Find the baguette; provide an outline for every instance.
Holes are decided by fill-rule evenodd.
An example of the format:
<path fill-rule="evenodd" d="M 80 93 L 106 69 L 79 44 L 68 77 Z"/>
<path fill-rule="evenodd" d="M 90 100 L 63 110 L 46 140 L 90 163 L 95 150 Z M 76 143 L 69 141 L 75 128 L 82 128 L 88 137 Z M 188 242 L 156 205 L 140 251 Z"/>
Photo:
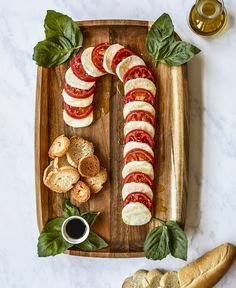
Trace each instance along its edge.
<path fill-rule="evenodd" d="M 209 252 L 204 255 L 195 261 L 184 267 L 178 271 L 179 283 L 181 288 L 212 288 L 219 281 L 229 268 L 233 261 L 235 257 L 236 253 L 236 249 L 233 245 L 229 243 L 224 243 L 226 244 L 221 245 Z"/>
<path fill-rule="evenodd" d="M 160 285 L 160 281 L 163 275 L 164 274 L 157 269 L 152 269 L 154 270 L 149 271 L 144 279 L 143 279 L 141 288 L 158 288 Z"/>
<path fill-rule="evenodd" d="M 80 174 L 84 177 L 93 177 L 97 175 L 99 173 L 100 169 L 100 163 L 98 157 L 95 155 L 90 155 L 82 157 L 79 161 L 78 168 Z"/>
<path fill-rule="evenodd" d="M 144 280 L 148 272 L 149 271 L 143 270 L 139 270 L 135 272 L 133 276 L 126 278 L 122 286 L 122 288 L 138 288 L 142 287 L 142 283 Z"/>
<path fill-rule="evenodd" d="M 92 193 L 97 193 L 102 190 L 103 186 L 103 185 L 107 180 L 107 172 L 105 168 L 101 167 L 99 172 L 96 176 L 92 177 L 88 177 L 83 179 L 89 186 L 91 190 Z"/>
<path fill-rule="evenodd" d="M 70 200 L 73 205 L 78 206 L 82 203 L 87 202 L 89 199 L 91 195 L 91 193 L 90 189 L 88 185 L 82 181 L 78 181 L 72 189 L 71 188 L 70 195 Z"/>
<path fill-rule="evenodd" d="M 54 159 L 56 157 L 61 157 L 66 154 L 66 153 L 68 149 L 70 144 L 70 140 L 65 136 L 64 135 L 60 135 L 54 140 L 50 148 L 49 149 L 48 153 L 49 157 Z"/>

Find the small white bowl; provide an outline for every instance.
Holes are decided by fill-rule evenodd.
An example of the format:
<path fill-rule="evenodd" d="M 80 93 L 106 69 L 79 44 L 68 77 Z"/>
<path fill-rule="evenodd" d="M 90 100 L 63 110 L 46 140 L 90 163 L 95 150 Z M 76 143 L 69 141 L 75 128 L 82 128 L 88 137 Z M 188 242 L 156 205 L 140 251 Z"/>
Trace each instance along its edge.
<path fill-rule="evenodd" d="M 89 224 L 88 223 L 85 219 L 80 216 L 73 216 L 66 218 L 62 225 L 61 230 L 62 235 L 65 240 L 71 244 L 78 244 L 84 242 L 87 238 L 89 234 L 90 230 Z M 72 238 L 67 234 L 66 230 L 66 226 L 68 222 L 72 220 L 73 219 L 78 219 L 82 221 L 86 227 L 86 229 L 84 235 L 80 238 L 76 239 Z"/>

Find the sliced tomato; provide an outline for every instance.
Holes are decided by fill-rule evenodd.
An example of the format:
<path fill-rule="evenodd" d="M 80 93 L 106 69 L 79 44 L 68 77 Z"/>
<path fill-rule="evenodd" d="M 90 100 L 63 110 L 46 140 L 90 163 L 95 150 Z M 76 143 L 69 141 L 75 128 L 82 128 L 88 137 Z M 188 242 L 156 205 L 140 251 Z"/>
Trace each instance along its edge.
<path fill-rule="evenodd" d="M 125 144 L 131 141 L 142 142 L 142 143 L 146 143 L 152 147 L 154 150 L 154 141 L 151 137 L 147 132 L 140 129 L 136 129 L 131 131 L 126 135 L 124 140 Z"/>
<path fill-rule="evenodd" d="M 94 105 L 93 103 L 86 107 L 74 107 L 69 105 L 65 103 L 64 104 L 64 108 L 69 115 L 70 116 L 73 118 L 80 119 L 87 117 L 92 111 L 94 107 Z"/>
<path fill-rule="evenodd" d="M 71 86 L 67 83 L 65 81 L 64 88 L 68 95 L 74 98 L 86 98 L 94 94 L 95 92 L 95 85 L 90 88 L 89 90 L 85 90 L 77 88 Z"/>
<path fill-rule="evenodd" d="M 114 56 L 112 60 L 111 67 L 112 71 L 116 74 L 116 68 L 119 63 L 124 59 L 132 55 L 135 55 L 133 54 L 135 53 L 130 50 L 126 48 L 121 48 L 123 49 L 118 50 L 116 54 Z"/>
<path fill-rule="evenodd" d="M 149 91 L 145 89 L 141 88 L 135 88 L 137 89 L 130 90 L 125 96 L 124 100 L 125 104 L 129 102 L 136 101 L 143 101 L 148 103 L 154 106 L 155 102 L 155 96 Z"/>
<path fill-rule="evenodd" d="M 144 204 L 151 212 L 152 208 L 152 202 L 150 198 L 145 194 L 141 192 L 136 192 L 129 194 L 125 199 L 123 203 L 123 206 L 125 206 L 130 203 L 133 202 L 138 202 Z"/>
<path fill-rule="evenodd" d="M 83 81 L 89 82 L 93 82 L 97 80 L 98 79 L 97 77 L 93 77 L 87 74 L 84 68 L 83 67 L 81 60 L 82 51 L 81 51 L 72 59 L 71 64 L 71 68 L 73 72 L 77 77 Z"/>
<path fill-rule="evenodd" d="M 135 161 L 146 161 L 154 165 L 154 157 L 148 152 L 142 149 L 138 149 L 137 148 L 130 150 L 125 157 L 123 163 L 124 161 L 124 165 L 130 162 Z"/>
<path fill-rule="evenodd" d="M 124 76 L 124 83 L 132 79 L 139 78 L 145 78 L 150 80 L 154 82 L 155 82 L 154 76 L 153 75 L 149 67 L 148 67 L 144 65 L 138 65 L 133 67 L 126 72 Z"/>
<path fill-rule="evenodd" d="M 134 172 L 129 174 L 128 174 L 123 181 L 123 185 L 127 183 L 133 183 L 131 182 L 139 183 L 143 183 L 149 185 L 152 189 L 153 185 L 153 181 L 147 174 L 140 172 Z"/>
<path fill-rule="evenodd" d="M 105 69 L 103 67 L 103 63 L 104 55 L 107 49 L 110 45 L 109 43 L 102 43 L 96 46 L 95 46 L 92 52 L 92 59 L 93 63 L 99 71 L 106 73 L 107 73 Z"/>
<path fill-rule="evenodd" d="M 125 124 L 131 121 L 144 121 L 149 123 L 155 126 L 155 118 L 150 112 L 142 110 L 133 110 L 127 115 L 124 121 L 124 125 Z"/>

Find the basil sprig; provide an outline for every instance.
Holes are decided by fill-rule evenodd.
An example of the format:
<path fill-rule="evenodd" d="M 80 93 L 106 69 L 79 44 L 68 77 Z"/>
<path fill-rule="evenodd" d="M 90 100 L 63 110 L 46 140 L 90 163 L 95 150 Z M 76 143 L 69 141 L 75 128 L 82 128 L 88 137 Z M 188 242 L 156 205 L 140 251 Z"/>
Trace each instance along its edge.
<path fill-rule="evenodd" d="M 54 256 L 58 254 L 62 253 L 66 250 L 71 248 L 89 252 L 99 250 L 107 247 L 108 245 L 101 237 L 94 232 L 90 231 L 88 238 L 83 242 L 79 244 L 75 245 L 69 243 L 62 237 L 61 230 L 62 225 L 66 218 L 76 215 L 78 216 L 81 215 L 88 223 L 90 227 L 91 227 L 97 218 L 100 214 L 100 212 L 88 212 L 81 214 L 78 208 L 72 205 L 69 200 L 64 200 L 62 205 L 63 215 L 65 217 L 59 217 L 52 220 L 47 223 L 44 228 L 40 234 L 37 247 L 38 249 L 38 256 L 41 257 Z"/>
<path fill-rule="evenodd" d="M 83 36 L 81 31 L 77 24 L 68 16 L 58 12 L 52 10 L 48 10 L 44 22 L 45 33 L 46 39 L 39 42 L 34 48 L 33 58 L 39 66 L 48 67 L 53 67 L 63 63 L 68 60 L 71 56 L 75 55 L 82 46 L 83 40 Z"/>
<path fill-rule="evenodd" d="M 164 13 L 154 22 L 147 35 L 146 41 L 146 45 L 148 53 L 152 56 L 155 65 L 158 61 L 165 64 L 173 66 L 178 66 L 188 62 L 188 61 L 192 59 L 194 55 L 198 54 L 202 50 L 193 45 L 183 41 L 179 41 L 175 40 L 174 33 L 174 26 L 170 17 L 168 14 Z"/>
<path fill-rule="evenodd" d="M 187 260 L 187 256 L 188 242 L 186 235 L 177 223 L 173 221 L 163 221 L 158 219 L 161 223 L 161 225 L 152 229 L 147 235 L 146 239 L 144 243 L 144 253 L 146 258 L 153 260 L 161 260 L 170 254 L 176 258 L 179 258 L 183 260 Z"/>

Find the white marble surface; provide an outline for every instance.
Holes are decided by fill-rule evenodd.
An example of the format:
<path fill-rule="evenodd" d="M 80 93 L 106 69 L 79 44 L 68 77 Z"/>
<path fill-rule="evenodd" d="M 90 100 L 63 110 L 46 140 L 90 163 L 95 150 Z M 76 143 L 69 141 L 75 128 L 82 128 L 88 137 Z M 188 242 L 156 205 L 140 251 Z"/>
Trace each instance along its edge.
<path fill-rule="evenodd" d="M 155 20 L 163 11 L 169 13 L 173 19 L 177 30 L 183 38 L 196 44 L 204 51 L 189 64 L 189 75 L 191 106 L 190 182 L 188 202 L 188 210 L 186 230 L 189 238 L 189 262 L 222 242 L 230 241 L 236 244 L 236 126 L 236 75 L 235 71 L 236 59 L 236 28 L 233 20 L 228 32 L 218 39 L 210 40 L 196 36 L 188 28 L 186 19 L 189 8 L 194 1 L 172 0 L 159 1 L 155 0 L 142 1 L 126 0 L 32 1 L 0 0 L 0 83 L 1 87 L 0 118 L 0 156 L 1 166 L 0 181 L 1 185 L 0 198 L 0 284 L 1 288 L 55 287 L 59 288 L 66 287 L 99 288 L 120 287 L 123 279 L 136 270 L 142 268 L 150 269 L 156 267 L 164 269 L 176 269 L 185 263 L 169 257 L 161 262 L 154 262 L 143 259 L 90 259 L 63 255 L 41 259 L 37 257 L 36 248 L 38 233 L 36 221 L 34 175 L 34 115 L 36 67 L 31 58 L 33 46 L 43 38 L 43 20 L 47 9 L 54 9 L 70 15 L 74 19 L 95 19 L 112 18 L 145 19 Z M 236 279 L 236 262 L 216 288 L 234 288 Z M 229 11 L 236 15 L 236 0 L 227 0 L 226 4 Z"/>

